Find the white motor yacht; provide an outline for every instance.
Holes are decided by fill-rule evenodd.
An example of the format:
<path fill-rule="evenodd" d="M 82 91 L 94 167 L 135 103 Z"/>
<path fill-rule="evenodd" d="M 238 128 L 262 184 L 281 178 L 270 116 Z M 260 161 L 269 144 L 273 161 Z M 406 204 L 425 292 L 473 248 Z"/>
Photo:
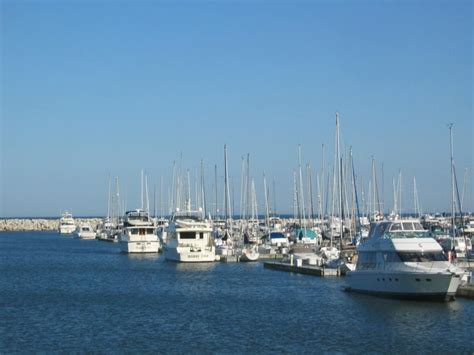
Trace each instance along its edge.
<path fill-rule="evenodd" d="M 417 220 L 395 220 L 378 222 L 373 224 L 369 233 L 369 238 L 357 248 L 358 258 L 355 270 L 347 273 L 348 290 L 365 293 L 400 298 L 425 299 L 432 300 L 453 300 L 457 290 L 465 273 L 449 262 L 440 245 L 425 231 Z"/>
<path fill-rule="evenodd" d="M 130 253 L 157 253 L 160 249 L 160 243 L 156 232 L 156 228 L 147 210 L 138 209 L 126 212 L 124 219 L 124 225 L 119 236 L 119 241 L 123 252 Z"/>
<path fill-rule="evenodd" d="M 171 261 L 192 263 L 190 262 L 212 262 L 216 261 L 216 254 L 214 242 L 211 235 L 212 231 L 211 223 L 203 219 L 202 212 L 181 212 L 177 211 L 173 216 L 166 229 L 167 239 L 164 249 L 165 258 Z"/>
<path fill-rule="evenodd" d="M 71 213 L 67 211 L 65 211 L 61 216 L 59 223 L 59 233 L 62 234 L 71 234 L 75 232 L 76 230 L 76 225 Z"/>
<path fill-rule="evenodd" d="M 82 224 L 84 225 L 80 225 L 77 230 L 77 237 L 80 239 L 95 239 L 96 237 L 96 233 L 93 229 L 89 224 Z"/>

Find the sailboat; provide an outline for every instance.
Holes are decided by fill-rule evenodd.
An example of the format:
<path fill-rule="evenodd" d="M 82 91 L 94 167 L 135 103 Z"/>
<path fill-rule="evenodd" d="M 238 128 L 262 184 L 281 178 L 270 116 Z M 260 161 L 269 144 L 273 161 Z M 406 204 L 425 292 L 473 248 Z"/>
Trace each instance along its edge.
<path fill-rule="evenodd" d="M 254 180 L 250 178 L 250 158 L 248 153 L 245 172 L 245 187 L 244 191 L 246 198 L 244 201 L 245 210 L 248 212 L 250 204 L 251 215 L 250 218 L 241 220 L 243 244 L 240 254 L 240 261 L 257 261 L 259 258 L 258 244 L 253 236 L 253 234 L 258 232 L 258 225 L 256 201 L 256 196 Z M 249 217 L 249 213 L 245 213 L 245 217 Z M 253 228 L 256 224 L 257 228 Z"/>

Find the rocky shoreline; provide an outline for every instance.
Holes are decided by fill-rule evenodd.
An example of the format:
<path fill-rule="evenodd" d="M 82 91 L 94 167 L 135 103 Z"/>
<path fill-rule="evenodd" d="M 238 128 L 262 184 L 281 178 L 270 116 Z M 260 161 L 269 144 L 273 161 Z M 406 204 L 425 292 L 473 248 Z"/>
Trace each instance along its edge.
<path fill-rule="evenodd" d="M 22 218 L 16 219 L 0 219 L 0 232 L 31 231 L 51 231 L 58 230 L 59 223 L 59 219 Z M 84 224 L 90 224 L 95 230 L 102 220 L 101 218 L 75 218 L 75 222 L 76 226 Z"/>

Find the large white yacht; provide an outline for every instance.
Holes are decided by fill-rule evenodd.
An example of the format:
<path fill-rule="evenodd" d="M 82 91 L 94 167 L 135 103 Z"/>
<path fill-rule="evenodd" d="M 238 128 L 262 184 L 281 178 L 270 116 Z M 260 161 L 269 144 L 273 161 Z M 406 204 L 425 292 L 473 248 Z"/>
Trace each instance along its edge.
<path fill-rule="evenodd" d="M 347 278 L 349 285 L 348 290 L 365 293 L 401 298 L 427 299 L 432 300 L 449 300 L 453 299 L 465 273 L 449 262 L 440 245 L 425 231 L 417 220 L 395 220 L 375 223 L 371 226 L 368 239 L 357 247 L 358 258 L 355 270 L 347 273 Z"/>
<path fill-rule="evenodd" d="M 76 230 L 76 225 L 71 213 L 67 211 L 65 211 L 61 216 L 59 223 L 59 233 L 62 234 L 71 234 L 75 232 Z"/>
<path fill-rule="evenodd" d="M 216 255 L 214 241 L 211 235 L 212 231 L 211 224 L 202 218 L 202 212 L 181 212 L 177 211 L 173 216 L 169 224 L 166 229 L 167 237 L 167 241 L 163 251 L 167 260 L 179 262 L 212 262 L 216 261 Z"/>
<path fill-rule="evenodd" d="M 124 219 L 124 225 L 119 237 L 119 241 L 123 252 L 130 253 L 157 253 L 160 248 L 160 243 L 156 232 L 156 228 L 147 210 L 138 209 L 126 212 Z"/>

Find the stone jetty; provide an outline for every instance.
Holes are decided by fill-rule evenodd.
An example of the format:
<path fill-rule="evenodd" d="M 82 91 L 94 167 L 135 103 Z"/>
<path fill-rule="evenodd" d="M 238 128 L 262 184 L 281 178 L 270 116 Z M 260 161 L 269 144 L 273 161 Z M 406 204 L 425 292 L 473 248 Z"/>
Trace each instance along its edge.
<path fill-rule="evenodd" d="M 11 231 L 9 232 L 18 231 L 49 231 L 58 230 L 59 223 L 59 219 L 53 219 L 21 218 L 16 219 L 0 219 L 0 232 Z M 102 218 L 75 218 L 75 224 L 78 226 L 84 224 L 89 224 L 95 229 L 96 229 Z"/>

